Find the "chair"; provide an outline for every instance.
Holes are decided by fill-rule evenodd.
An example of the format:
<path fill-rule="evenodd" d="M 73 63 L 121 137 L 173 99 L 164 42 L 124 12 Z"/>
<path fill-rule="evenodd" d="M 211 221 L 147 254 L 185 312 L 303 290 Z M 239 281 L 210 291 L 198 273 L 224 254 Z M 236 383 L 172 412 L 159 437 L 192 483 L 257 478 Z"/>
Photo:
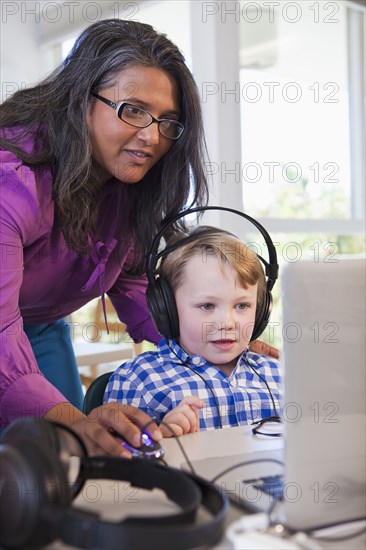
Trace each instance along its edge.
<path fill-rule="evenodd" d="M 83 406 L 83 410 L 84 414 L 88 415 L 93 409 L 103 404 L 103 395 L 109 380 L 114 371 L 110 371 L 102 374 L 94 380 L 91 383 L 86 392 L 84 399 Z"/>

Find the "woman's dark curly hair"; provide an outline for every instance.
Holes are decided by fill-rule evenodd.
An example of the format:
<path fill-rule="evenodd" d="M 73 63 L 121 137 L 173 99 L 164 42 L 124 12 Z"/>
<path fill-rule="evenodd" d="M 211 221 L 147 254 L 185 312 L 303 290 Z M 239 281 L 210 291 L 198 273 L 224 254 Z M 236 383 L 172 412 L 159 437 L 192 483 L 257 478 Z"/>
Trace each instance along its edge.
<path fill-rule="evenodd" d="M 157 32 L 150 25 L 117 19 L 107 19 L 94 24 L 84 30 L 64 62 L 39 84 L 31 88 L 18 91 L 0 106 L 0 128 L 24 127 L 25 131 L 15 139 L 0 137 L 0 146 L 13 152 L 31 166 L 43 165 L 50 167 L 53 175 L 53 194 L 58 218 L 67 243 L 74 250 L 82 252 L 95 228 L 103 187 L 92 161 L 92 147 L 86 123 L 86 115 L 88 103 L 95 100 L 89 94 L 113 85 L 122 70 L 134 65 L 151 66 L 163 69 L 176 80 L 180 96 L 181 121 L 186 129 L 182 136 L 139 183 L 128 186 L 128 203 L 124 212 L 115 214 L 126 216 L 128 221 L 126 230 L 135 242 L 136 252 L 132 273 L 142 273 L 144 265 L 144 258 L 152 236 L 157 230 L 163 218 L 174 216 L 190 201 L 192 205 L 207 205 L 208 189 L 204 168 L 204 163 L 206 152 L 200 103 L 197 87 L 180 51 L 165 35 Z M 39 145 L 30 154 L 21 149 L 21 138 L 30 132 L 35 134 L 35 143 Z"/>

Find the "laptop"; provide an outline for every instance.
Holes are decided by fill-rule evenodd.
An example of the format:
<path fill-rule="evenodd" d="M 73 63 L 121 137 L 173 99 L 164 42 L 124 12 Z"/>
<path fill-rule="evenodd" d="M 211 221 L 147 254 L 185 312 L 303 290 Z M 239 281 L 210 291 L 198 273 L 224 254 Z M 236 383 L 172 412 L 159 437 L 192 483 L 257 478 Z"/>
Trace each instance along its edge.
<path fill-rule="evenodd" d="M 283 524 L 294 530 L 306 530 L 363 518 L 365 514 L 365 445 L 365 258 L 342 257 L 336 261 L 322 262 L 302 261 L 286 264 L 281 273 L 283 351 L 281 355 L 285 383 L 282 416 L 284 451 L 253 453 L 242 456 L 214 458 L 193 462 L 195 470 L 208 478 L 238 462 L 239 458 L 253 460 L 272 459 L 273 463 L 261 461 L 250 465 L 250 473 L 246 468 L 235 494 L 248 511 L 268 511 L 276 504 L 276 516 Z M 283 459 L 284 467 L 278 464 Z"/>

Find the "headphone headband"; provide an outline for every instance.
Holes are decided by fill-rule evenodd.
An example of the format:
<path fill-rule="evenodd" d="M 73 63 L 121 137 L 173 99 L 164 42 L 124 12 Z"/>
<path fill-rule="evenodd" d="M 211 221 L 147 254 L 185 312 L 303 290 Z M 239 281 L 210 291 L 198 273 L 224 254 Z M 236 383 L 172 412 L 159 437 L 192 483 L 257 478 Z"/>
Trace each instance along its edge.
<path fill-rule="evenodd" d="M 162 252 L 158 253 L 159 244 L 163 236 L 167 229 L 180 219 L 194 213 L 208 210 L 223 211 L 230 212 L 238 215 L 245 219 L 254 225 L 262 235 L 265 241 L 268 250 L 269 258 L 269 262 L 265 261 L 261 256 L 258 256 L 265 266 L 265 271 L 267 279 L 267 289 L 271 291 L 278 277 L 279 267 L 277 261 L 277 254 L 271 238 L 266 229 L 256 220 L 250 216 L 240 211 L 231 208 L 216 206 L 206 206 L 187 209 L 183 211 L 171 218 L 162 221 L 161 228 L 155 236 L 153 240 L 147 256 L 146 269 L 146 273 L 149 283 L 153 284 L 155 279 L 154 274 L 159 258 L 166 255 L 180 246 L 197 238 L 197 235 L 191 235 L 172 246 L 166 249 Z M 213 232 L 207 229 L 207 234 Z M 202 231 L 201 235 L 206 233 Z"/>
<path fill-rule="evenodd" d="M 168 220 L 164 220 L 160 229 L 153 239 L 146 261 L 146 274 L 148 282 L 146 293 L 146 298 L 152 319 L 159 333 L 168 339 L 175 340 L 179 339 L 179 318 L 173 290 L 165 277 L 160 275 L 156 277 L 157 266 L 159 259 L 190 242 L 197 240 L 203 235 L 211 235 L 216 232 L 214 228 L 209 228 L 182 238 L 175 243 L 158 252 L 161 239 L 168 228 L 172 226 L 175 222 L 188 215 L 207 210 L 219 210 L 236 214 L 249 222 L 256 227 L 263 237 L 268 250 L 269 263 L 257 254 L 258 259 L 264 264 L 266 279 L 266 289 L 263 298 L 257 308 L 251 340 L 256 340 L 265 329 L 268 323 L 272 307 L 272 298 L 271 291 L 278 277 L 277 253 L 271 238 L 265 228 L 256 220 L 243 212 L 222 206 L 202 206 L 195 208 L 190 208 L 181 212 Z"/>
<path fill-rule="evenodd" d="M 168 228 L 180 219 L 193 213 L 209 210 L 214 210 L 230 212 L 238 215 L 248 221 L 258 229 L 265 241 L 268 251 L 269 263 L 257 254 L 258 258 L 265 267 L 266 283 L 265 293 L 257 309 L 251 340 L 257 339 L 265 329 L 268 323 L 272 306 L 272 300 L 271 291 L 278 277 L 278 267 L 276 250 L 268 232 L 257 220 L 235 209 L 216 206 L 201 207 L 191 208 L 181 212 L 172 218 L 164 220 L 160 229 L 153 239 L 150 249 L 147 255 L 146 272 L 148 283 L 146 294 L 147 303 L 154 323 L 159 333 L 168 339 L 175 340 L 179 338 L 179 318 L 173 291 L 169 283 L 164 276 L 156 276 L 157 265 L 160 258 L 165 257 L 171 252 L 205 235 L 209 235 L 215 232 L 213 228 L 194 233 L 182 238 L 175 243 L 158 252 L 161 239 Z"/>
<path fill-rule="evenodd" d="M 197 476 L 181 472 L 168 467 L 159 467 L 165 471 L 166 478 L 173 486 L 176 478 L 170 475 L 174 472 L 182 475 L 185 483 L 188 479 L 198 487 L 199 493 L 202 498 L 196 509 L 192 511 L 192 515 L 175 514 L 171 516 L 129 517 L 118 523 L 102 520 L 97 516 L 87 511 L 75 508 L 67 510 L 64 516 L 64 525 L 60 531 L 62 535 L 62 540 L 66 543 L 81 548 L 104 550 L 115 550 L 117 540 L 119 549 L 125 548 L 129 550 L 146 550 L 159 548 L 159 550 L 185 550 L 202 546 L 214 546 L 224 534 L 224 523 L 228 510 L 228 504 L 226 496 L 209 482 Z M 200 504 L 209 512 L 212 517 L 208 522 L 201 523 L 195 523 L 194 516 Z M 170 492 L 176 493 L 173 501 L 178 503 L 178 487 L 171 487 Z M 144 470 L 147 462 L 139 459 L 131 459 L 135 462 L 141 460 L 140 473 Z M 152 480 L 156 481 L 155 477 L 157 464 L 153 464 L 154 468 Z M 152 487 L 160 487 L 159 483 L 152 483 Z M 109 479 L 122 479 L 118 475 Z M 105 471 L 103 466 L 103 479 Z M 79 528 L 82 523 L 83 529 Z"/>

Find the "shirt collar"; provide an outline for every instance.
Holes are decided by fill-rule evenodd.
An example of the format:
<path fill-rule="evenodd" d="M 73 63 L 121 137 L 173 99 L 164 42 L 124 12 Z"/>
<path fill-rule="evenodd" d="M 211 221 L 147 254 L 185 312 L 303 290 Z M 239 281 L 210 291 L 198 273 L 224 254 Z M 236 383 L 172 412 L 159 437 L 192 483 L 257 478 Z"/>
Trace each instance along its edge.
<path fill-rule="evenodd" d="M 190 365 L 202 366 L 208 364 L 201 356 L 197 355 L 191 355 L 187 354 L 179 344 L 175 340 L 163 339 L 160 343 L 161 352 L 165 354 L 169 354 L 172 359 L 176 359 L 180 362 L 187 363 Z"/>
<path fill-rule="evenodd" d="M 179 344 L 174 340 L 168 340 L 164 338 L 161 342 L 159 346 L 161 351 L 164 355 L 169 355 L 174 362 L 174 359 L 179 361 L 179 363 L 185 363 L 191 366 L 192 368 L 203 367 L 205 368 L 214 366 L 217 370 L 219 367 L 205 360 L 202 356 L 194 354 L 187 354 Z M 244 368 L 249 359 L 249 349 L 246 349 L 239 357 L 237 361 L 237 365 L 233 371 L 234 372 L 239 365 Z"/>

